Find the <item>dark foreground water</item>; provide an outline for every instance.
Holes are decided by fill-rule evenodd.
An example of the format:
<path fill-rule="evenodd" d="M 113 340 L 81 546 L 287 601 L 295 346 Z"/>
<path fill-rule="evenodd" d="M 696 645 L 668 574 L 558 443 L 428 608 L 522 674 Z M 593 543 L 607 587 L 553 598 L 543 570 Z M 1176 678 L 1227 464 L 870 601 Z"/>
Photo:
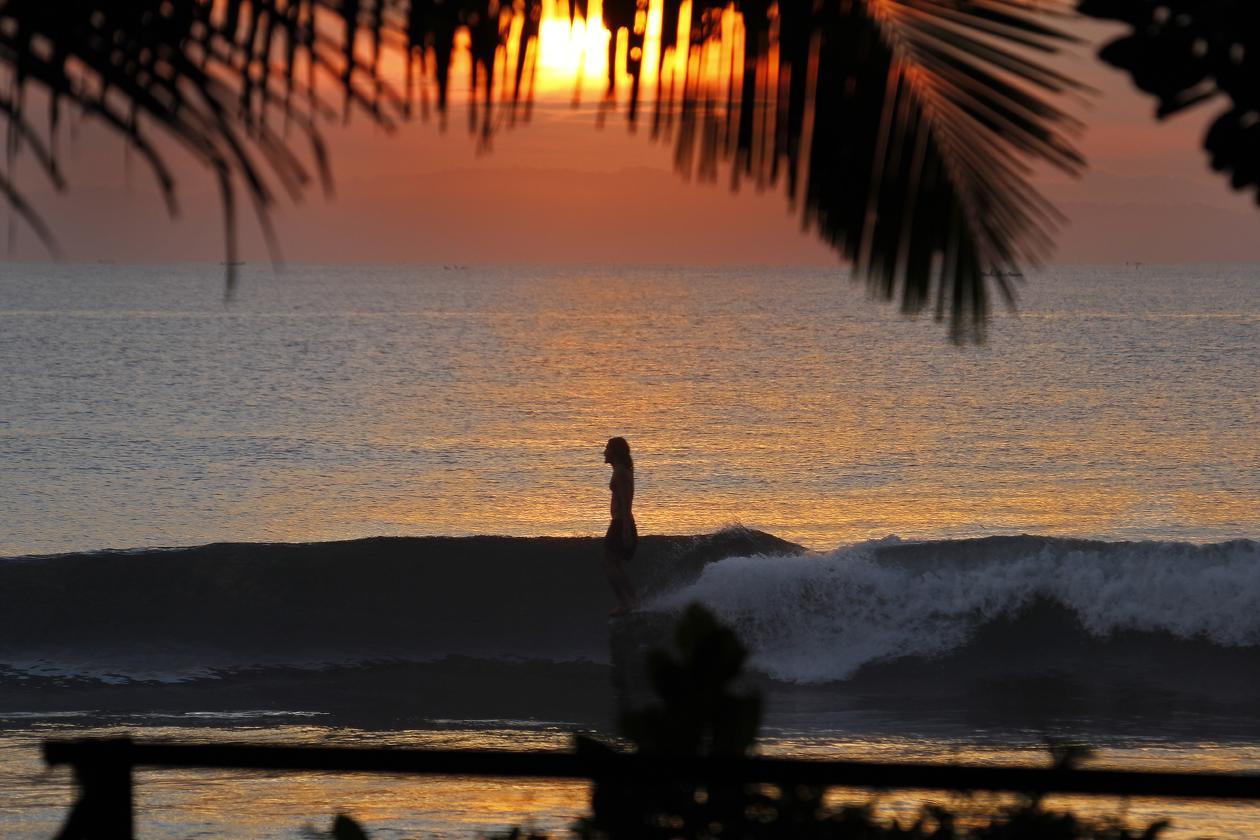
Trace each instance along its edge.
<path fill-rule="evenodd" d="M 5 836 L 49 836 L 70 797 L 67 774 L 39 768 L 39 738 L 129 734 L 138 738 L 564 749 L 577 731 L 615 732 L 618 709 L 650 701 L 642 663 L 645 649 L 666 642 L 680 608 L 698 599 L 733 626 L 752 650 L 748 684 L 766 697 L 763 752 L 799 756 L 1043 764 L 1047 737 L 1092 745 L 1098 766 L 1228 770 L 1260 770 L 1260 608 L 1260 543 L 1117 543 L 1026 536 L 925 542 L 887 540 L 816 553 L 755 530 L 733 529 L 697 537 L 645 536 L 630 572 L 645 601 L 639 613 L 612 622 L 595 538 L 397 538 L 293 545 L 229 544 L 183 549 L 77 554 L 0 561 L 0 741 L 8 799 L 0 810 Z M 341 809 L 359 815 L 383 836 L 471 836 L 519 822 L 560 830 L 586 806 L 583 784 L 459 779 L 428 781 L 298 774 L 141 773 L 138 800 L 141 829 L 151 836 L 287 837 Z M 1178 836 L 1239 836 L 1260 826 L 1257 806 L 1176 802 L 1065 802 L 1075 809 L 1177 819 Z M 879 801 L 891 816 L 950 797 L 885 794 Z"/>

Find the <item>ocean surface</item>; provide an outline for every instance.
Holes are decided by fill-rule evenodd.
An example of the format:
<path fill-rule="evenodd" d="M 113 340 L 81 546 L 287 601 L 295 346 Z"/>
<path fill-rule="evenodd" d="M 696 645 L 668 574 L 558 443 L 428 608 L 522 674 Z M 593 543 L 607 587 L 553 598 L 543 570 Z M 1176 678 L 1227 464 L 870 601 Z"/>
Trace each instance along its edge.
<path fill-rule="evenodd" d="M 1024 283 L 1018 316 L 997 312 L 984 347 L 955 348 L 934 321 L 906 321 L 831 270 L 406 267 L 248 267 L 227 301 L 221 266 L 4 265 L 0 282 L 0 837 L 50 837 L 72 796 L 68 774 L 42 769 L 40 739 L 108 734 L 162 739 L 565 748 L 575 731 L 614 732 L 618 708 L 647 701 L 642 651 L 666 640 L 679 609 L 700 600 L 736 629 L 751 650 L 749 682 L 767 698 L 762 751 L 786 755 L 1042 764 L 1046 736 L 1093 745 L 1096 766 L 1260 771 L 1260 268 L 1191 266 L 1051 268 Z M 139 776 L 141 836 L 299 837 L 347 809 L 381 837 L 467 837 L 521 823 L 558 831 L 583 811 L 586 788 L 575 784 L 192 772 Z M 610 595 L 597 559 L 608 506 L 604 440 L 625 434 L 635 453 L 640 550 L 629 572 L 644 601 L 634 617 L 609 624 Z M 1260 805 L 1077 800 L 1065 805 L 1138 819 L 1174 818 L 1173 838 L 1260 835 Z M 903 815 L 938 796 L 882 794 L 879 807 Z"/>
<path fill-rule="evenodd" d="M 316 541 L 380 535 L 575 535 L 603 533 L 607 511 L 604 441 L 616 433 L 629 438 L 637 464 L 636 516 L 644 533 L 704 533 L 738 522 L 820 550 L 888 535 L 932 540 L 1020 532 L 1114 540 L 1218 541 L 1260 534 L 1260 267 L 1052 268 L 1024 283 L 1018 318 L 998 312 L 986 346 L 959 350 L 932 320 L 907 322 L 834 270 L 385 267 L 245 266 L 234 298 L 225 302 L 222 266 L 0 265 L 0 511 L 0 556 L 245 541 Z"/>

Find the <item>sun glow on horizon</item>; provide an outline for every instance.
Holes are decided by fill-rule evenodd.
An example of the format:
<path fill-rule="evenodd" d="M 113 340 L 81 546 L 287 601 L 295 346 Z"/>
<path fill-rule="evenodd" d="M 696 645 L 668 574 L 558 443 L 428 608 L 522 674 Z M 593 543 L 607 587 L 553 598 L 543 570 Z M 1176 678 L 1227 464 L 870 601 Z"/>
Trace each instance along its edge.
<path fill-rule="evenodd" d="M 614 30 L 605 19 L 605 0 L 588 0 L 586 14 L 570 14 L 570 0 L 542 0 L 534 12 L 519 4 L 502 6 L 497 19 L 498 43 L 489 62 L 465 22 L 453 29 L 450 57 L 441 59 L 430 43 L 410 54 L 383 52 L 378 67 L 380 78 L 410 99 L 414 94 L 422 115 L 438 101 L 479 111 L 484 119 L 489 113 L 479 106 L 506 107 L 512 112 L 506 120 L 527 119 L 536 103 L 634 101 L 645 107 L 663 97 L 666 109 L 675 108 L 684 91 L 706 91 L 714 102 L 739 105 L 743 92 L 738 81 L 744 70 L 746 28 L 741 14 L 733 4 L 705 10 L 694 22 L 692 0 L 682 0 L 665 38 L 665 0 L 642 0 L 632 17 L 620 17 Z M 372 43 L 362 34 L 357 49 L 363 62 L 373 61 Z M 449 61 L 444 73 L 436 71 L 439 59 Z M 702 41 L 695 41 L 693 26 L 705 32 Z M 484 132 L 493 131 L 495 116 Z M 777 17 L 777 5 L 768 14 Z M 528 18 L 537 13 L 536 24 Z"/>
<path fill-rule="evenodd" d="M 608 76 L 609 44 L 613 44 L 614 80 L 619 84 L 629 81 L 628 62 L 633 59 L 642 61 L 641 83 L 656 83 L 661 54 L 661 36 L 663 29 L 663 0 L 649 0 L 647 7 L 636 14 L 634 30 L 642 30 L 644 41 L 640 54 L 632 55 L 627 31 L 623 28 L 612 32 L 604 21 L 602 0 L 590 0 L 585 18 L 577 14 L 570 20 L 568 3 L 563 0 L 543 0 L 538 39 L 538 66 L 537 91 L 544 92 L 593 86 L 606 88 Z M 685 43 L 689 28 L 690 2 L 685 2 L 680 12 L 679 43 Z M 676 59 L 663 69 L 681 73 L 686 68 Z M 667 51 L 667 58 L 673 58 L 673 48 Z"/>
<path fill-rule="evenodd" d="M 559 0 L 544 0 L 538 38 L 539 48 L 538 59 L 539 81 L 545 89 L 559 82 L 570 84 L 583 75 L 599 78 L 607 73 L 607 51 L 612 35 L 604 25 L 602 15 L 602 0 L 591 0 L 586 20 L 579 16 L 570 21 L 567 5 Z"/>

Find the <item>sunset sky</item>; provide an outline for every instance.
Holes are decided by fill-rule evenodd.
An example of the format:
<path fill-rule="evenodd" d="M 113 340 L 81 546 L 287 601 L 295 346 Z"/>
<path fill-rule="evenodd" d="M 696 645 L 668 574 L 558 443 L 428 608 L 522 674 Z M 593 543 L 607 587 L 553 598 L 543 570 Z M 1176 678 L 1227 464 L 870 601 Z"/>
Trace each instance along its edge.
<path fill-rule="evenodd" d="M 586 94 L 580 108 L 571 108 L 572 70 L 579 60 L 565 21 L 544 21 L 542 75 L 531 122 L 500 127 L 486 150 L 468 132 L 465 105 L 454 104 L 443 131 L 435 119 L 413 120 L 389 135 L 358 114 L 348 126 L 326 125 L 337 191 L 330 200 L 313 190 L 300 205 L 283 200 L 274 217 L 285 259 L 292 262 L 798 264 L 832 265 L 834 253 L 802 229 L 780 189 L 758 192 L 749 184 L 733 195 L 727 182 L 690 184 L 673 171 L 671 145 L 628 130 L 623 111 L 611 112 L 603 129 L 596 128 L 600 50 L 591 50 Z M 1099 95 L 1074 107 L 1089 127 L 1079 141 L 1091 167 L 1080 180 L 1047 171 L 1034 181 L 1070 220 L 1059 237 L 1054 262 L 1242 262 L 1260 260 L 1260 210 L 1209 170 L 1199 142 L 1216 104 L 1156 125 L 1151 101 L 1135 93 L 1126 77 L 1094 60 L 1095 46 L 1118 29 L 1081 23 L 1075 28 L 1089 43 L 1055 65 L 1098 89 Z M 183 213 L 169 220 L 145 164 L 115 136 L 81 118 L 59 145 L 71 189 L 56 195 L 30 161 L 18 161 L 18 182 L 50 221 L 69 260 L 218 261 L 224 254 L 219 198 L 209 174 L 172 152 Z M 241 212 L 242 256 L 252 261 L 267 257 L 249 210 Z M 18 228 L 13 258 L 42 260 L 47 255 L 28 231 Z"/>

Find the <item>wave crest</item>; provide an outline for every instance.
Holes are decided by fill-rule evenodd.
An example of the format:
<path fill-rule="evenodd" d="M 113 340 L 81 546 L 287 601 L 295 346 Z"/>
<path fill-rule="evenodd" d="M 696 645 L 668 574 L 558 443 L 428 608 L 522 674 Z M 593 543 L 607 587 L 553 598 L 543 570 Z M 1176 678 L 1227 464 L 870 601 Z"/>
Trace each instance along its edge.
<path fill-rule="evenodd" d="M 1230 647 L 1260 646 L 1260 544 L 1246 539 L 1210 545 L 1163 542 L 1112 543 L 1025 536 L 914 544 L 892 537 L 817 554 L 735 556 L 707 565 L 695 581 L 657 597 L 650 607 L 671 612 L 694 600 L 702 602 L 735 627 L 752 651 L 752 665 L 775 679 L 807 683 L 848 679 L 865 664 L 908 656 L 933 657 L 962 648 L 984 624 L 1018 615 L 1039 601 L 1051 601 L 1069 610 L 1087 634 L 1103 638 L 1122 631 L 1157 633 Z"/>

